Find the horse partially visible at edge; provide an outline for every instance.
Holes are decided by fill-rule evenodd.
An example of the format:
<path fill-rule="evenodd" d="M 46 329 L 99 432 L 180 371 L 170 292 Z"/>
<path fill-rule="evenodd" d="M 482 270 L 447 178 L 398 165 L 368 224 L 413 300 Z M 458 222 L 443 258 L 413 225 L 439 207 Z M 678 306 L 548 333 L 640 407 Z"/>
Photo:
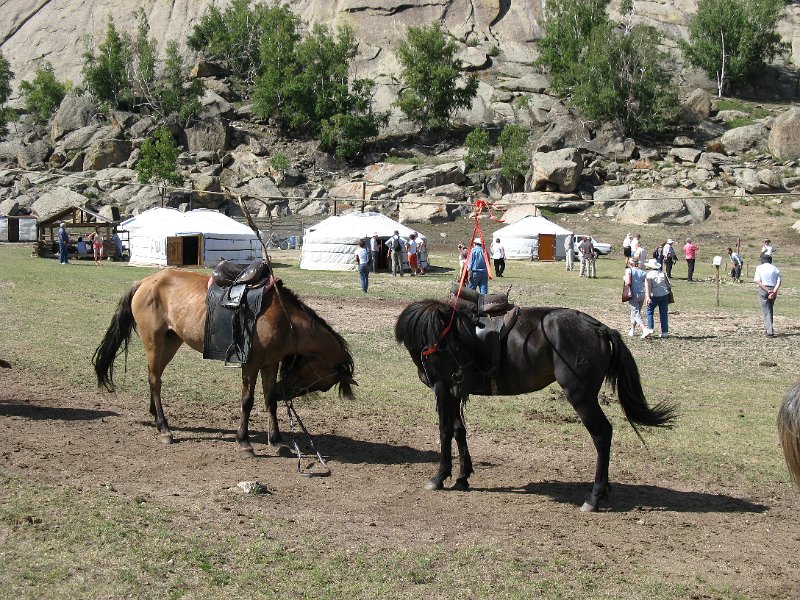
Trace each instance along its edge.
<path fill-rule="evenodd" d="M 241 418 L 236 438 L 242 451 L 252 454 L 248 425 L 259 373 L 269 415 L 268 442 L 278 446 L 282 441 L 276 415 L 278 399 L 290 399 L 315 391 L 324 392 L 338 384 L 340 396 L 352 398 L 354 363 L 347 342 L 318 315 L 279 281 L 265 292 L 262 311 L 256 322 L 249 358 L 241 367 Z M 146 353 L 150 394 L 150 413 L 154 415 L 162 443 L 171 443 L 173 439 L 162 408 L 161 389 L 163 371 L 183 343 L 202 353 L 206 313 L 205 298 L 209 276 L 179 269 L 165 269 L 134 284 L 121 299 L 103 339 L 94 354 L 93 361 L 99 386 L 114 392 L 114 361 L 124 350 L 126 354 L 133 329 L 138 332 Z"/>
<path fill-rule="evenodd" d="M 787 392 L 780 407 L 777 422 L 780 440 L 785 460 L 792 480 L 800 489 L 800 381 Z"/>
<path fill-rule="evenodd" d="M 480 345 L 475 332 L 475 323 L 471 316 L 447 303 L 434 300 L 422 300 L 410 304 L 400 313 L 395 326 L 395 339 L 405 346 L 418 370 L 418 377 L 434 392 L 439 420 L 441 458 L 438 471 L 425 487 L 430 490 L 443 489 L 443 483 L 452 473 L 452 440 L 455 436 L 459 454 L 460 472 L 452 488 L 464 490 L 469 488 L 468 478 L 474 471 L 468 447 L 462 411 L 470 395 L 516 395 L 540 390 L 553 382 L 558 382 L 593 440 L 597 453 L 596 473 L 594 483 L 581 508 L 584 512 L 597 510 L 600 501 L 607 497 L 609 488 L 608 473 L 612 435 L 612 427 L 599 405 L 598 394 L 605 379 L 617 390 L 624 415 L 639 436 L 638 425 L 653 427 L 671 427 L 676 417 L 675 407 L 666 401 L 650 408 L 645 399 L 636 362 L 619 333 L 590 316 L 572 309 L 543 307 L 521 308 L 515 325 L 510 331 L 502 348 L 497 373 L 487 374 L 480 360 Z M 452 319 L 452 325 L 445 335 L 440 337 Z"/>

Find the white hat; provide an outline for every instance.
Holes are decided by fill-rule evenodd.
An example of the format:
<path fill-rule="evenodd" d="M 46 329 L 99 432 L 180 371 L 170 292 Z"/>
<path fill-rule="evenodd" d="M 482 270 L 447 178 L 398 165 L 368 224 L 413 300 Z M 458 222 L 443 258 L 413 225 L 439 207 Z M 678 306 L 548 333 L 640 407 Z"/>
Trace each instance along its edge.
<path fill-rule="evenodd" d="M 656 259 L 652 258 L 651 258 L 644 263 L 645 268 L 650 269 L 661 269 L 662 265 Z"/>
<path fill-rule="evenodd" d="M 675 243 L 673 239 L 669 238 L 670 239 L 667 239 L 666 243 L 669 244 L 673 244 Z"/>
<path fill-rule="evenodd" d="M 474 244 L 481 245 L 482 243 L 481 239 L 478 237 L 477 236 L 474 240 Z"/>

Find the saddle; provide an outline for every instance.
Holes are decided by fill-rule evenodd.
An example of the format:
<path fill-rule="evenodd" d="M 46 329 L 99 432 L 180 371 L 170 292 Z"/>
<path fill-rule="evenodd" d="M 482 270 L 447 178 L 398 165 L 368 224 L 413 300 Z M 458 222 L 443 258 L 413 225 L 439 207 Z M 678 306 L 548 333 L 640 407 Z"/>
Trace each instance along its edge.
<path fill-rule="evenodd" d="M 520 311 L 519 307 L 509 302 L 508 298 L 511 286 L 504 293 L 484 295 L 467 288 L 462 290 L 455 307 L 467 311 L 472 317 L 475 323 L 475 331 L 478 342 L 478 363 L 484 367 L 480 369 L 483 378 L 489 379 L 490 388 L 493 395 L 498 393 L 497 382 L 504 348 L 509 334 L 515 325 Z M 455 302 L 458 292 L 458 284 L 454 282 L 451 286 L 451 302 Z"/>
<path fill-rule="evenodd" d="M 261 314 L 264 293 L 275 285 L 277 281 L 265 261 L 259 259 L 244 267 L 231 262 L 223 260 L 215 267 L 209 280 L 206 298 L 206 317 L 203 356 L 207 359 L 220 360 L 233 364 L 240 364 L 246 362 L 248 358 L 257 318 Z"/>

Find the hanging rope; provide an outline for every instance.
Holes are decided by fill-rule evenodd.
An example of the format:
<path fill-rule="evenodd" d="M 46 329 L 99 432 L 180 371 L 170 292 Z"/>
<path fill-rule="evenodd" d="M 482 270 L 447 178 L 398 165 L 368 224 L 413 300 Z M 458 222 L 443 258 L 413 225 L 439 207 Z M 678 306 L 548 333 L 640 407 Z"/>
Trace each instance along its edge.
<path fill-rule="evenodd" d="M 447 325 L 440 335 L 436 343 L 422 350 L 423 358 L 429 356 L 437 351 L 439 345 L 451 328 L 454 321 L 458 303 L 461 293 L 465 284 L 468 271 L 468 263 L 469 257 L 475 244 L 474 242 L 476 238 L 481 240 L 482 248 L 485 262 L 487 266 L 489 279 L 493 278 L 492 271 L 484 236 L 479 219 L 480 215 L 486 210 L 491 220 L 500 223 L 504 222 L 504 218 L 496 217 L 494 213 L 495 210 L 505 210 L 485 199 L 479 198 L 474 201 L 474 226 L 472 234 L 470 238 L 470 249 L 468 255 L 468 260 L 464 262 L 460 273 L 458 289 L 455 297 L 452 303 L 452 311 L 450 319 Z"/>

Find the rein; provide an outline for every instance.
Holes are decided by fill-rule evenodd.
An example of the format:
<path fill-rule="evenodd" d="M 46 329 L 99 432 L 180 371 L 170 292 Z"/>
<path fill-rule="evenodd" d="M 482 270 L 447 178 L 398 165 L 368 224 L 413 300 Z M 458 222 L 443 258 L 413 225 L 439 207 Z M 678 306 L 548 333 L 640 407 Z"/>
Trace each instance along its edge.
<path fill-rule="evenodd" d="M 331 475 L 331 471 L 314 444 L 312 437 L 304 425 L 299 415 L 294 407 L 291 399 L 284 397 L 284 401 L 287 411 L 292 439 L 292 445 L 297 458 L 297 471 L 301 476 L 308 477 L 327 477 Z M 299 447 L 295 433 L 295 418 L 312 451 L 316 454 L 317 460 L 324 470 L 322 471 L 310 471 L 304 470 L 301 463 L 303 455 Z"/>

